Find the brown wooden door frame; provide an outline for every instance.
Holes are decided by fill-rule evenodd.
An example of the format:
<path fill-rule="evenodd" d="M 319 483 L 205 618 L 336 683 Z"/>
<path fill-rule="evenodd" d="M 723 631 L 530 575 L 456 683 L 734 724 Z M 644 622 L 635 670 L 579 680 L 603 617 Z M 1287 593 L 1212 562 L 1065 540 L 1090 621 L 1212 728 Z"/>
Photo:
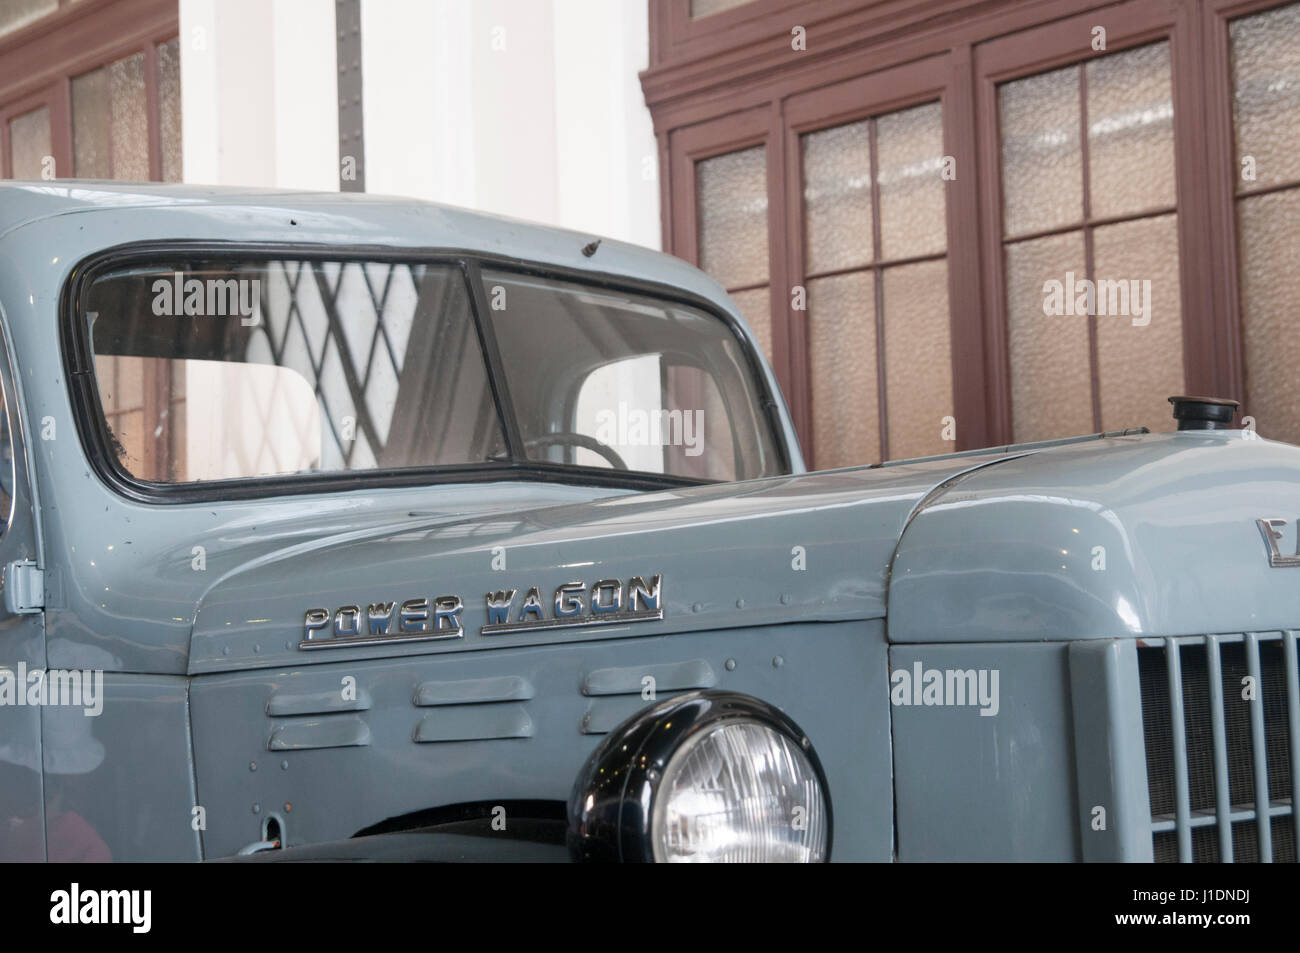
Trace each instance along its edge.
<path fill-rule="evenodd" d="M 1251 409 L 1244 405 L 1246 373 L 1240 291 L 1240 264 L 1237 225 L 1238 156 L 1232 110 L 1233 97 L 1229 29 L 1232 20 L 1292 3 L 1294 0 L 1203 0 L 1198 26 L 1202 57 L 1200 72 L 1204 86 L 1204 125 L 1206 176 L 1205 189 L 1209 212 L 1210 234 L 1219 238 L 1211 244 L 1208 280 L 1222 338 L 1220 360 L 1223 395 L 1243 402 L 1242 416 L 1251 415 Z"/>
<path fill-rule="evenodd" d="M 3 162 L 0 177 L 13 178 L 10 121 L 42 108 L 48 108 L 50 127 L 51 154 L 55 162 L 54 172 L 56 177 L 62 172 L 72 173 L 72 156 L 69 89 L 66 81 L 54 81 L 46 86 L 29 92 L 22 96 L 0 104 L 0 126 L 3 130 L 3 152 L 0 156 Z"/>
<path fill-rule="evenodd" d="M 1164 39 L 1170 42 L 1174 106 L 1176 189 L 1185 371 L 1188 389 L 1244 399 L 1236 214 L 1236 153 L 1233 136 L 1228 24 L 1234 18 L 1286 4 L 1292 0 L 1140 0 L 1115 3 L 1086 0 L 983 1 L 975 5 L 948 0 L 826 0 L 818 3 L 754 0 L 738 9 L 688 23 L 689 0 L 650 0 L 652 62 L 641 78 L 660 143 L 663 232 L 668 249 L 694 262 L 695 245 L 669 244 L 687 215 L 689 230 L 695 228 L 693 168 L 685 183 L 676 180 L 678 151 L 669 141 L 695 127 L 724 128 L 740 112 L 768 116 L 768 163 L 770 200 L 769 237 L 774 349 L 787 342 L 788 357 L 778 356 L 778 373 L 810 461 L 813 457 L 805 320 L 799 315 L 778 338 L 778 325 L 789 312 L 787 290 L 801 272 L 803 232 L 779 233 L 776 218 L 786 214 L 801 228 L 797 133 L 788 129 L 801 95 L 814 99 L 837 84 L 933 56 L 949 56 L 949 75 L 943 95 L 945 150 L 957 160 L 957 180 L 948 187 L 950 309 L 953 317 L 954 404 L 962 410 L 957 447 L 992 446 L 1012 439 L 1002 238 L 1001 179 L 996 84 L 1090 59 L 1090 27 L 1105 25 L 1109 52 Z M 788 30 L 796 22 L 808 27 L 809 54 L 791 53 Z M 981 358 L 958 365 L 958 354 Z"/>
<path fill-rule="evenodd" d="M 790 361 L 788 307 L 781 307 L 788 284 L 783 257 L 778 253 L 786 239 L 786 225 L 782 197 L 783 158 L 779 109 L 769 104 L 675 130 L 668 136 L 671 218 L 665 231 L 666 250 L 694 264 L 699 262 L 699 230 L 696 182 L 696 164 L 702 160 L 758 146 L 764 146 L 767 200 L 768 279 L 773 358 L 773 368 L 793 416 L 797 417 L 800 397 L 792 386 Z"/>
<path fill-rule="evenodd" d="M 788 97 L 784 104 L 786 139 L 785 208 L 796 225 L 785 237 L 785 268 L 791 283 L 806 286 L 803 181 L 801 138 L 804 134 L 937 101 L 943 111 L 944 149 L 957 161 L 958 179 L 945 183 L 946 249 L 954 406 L 962 409 L 957 429 L 958 450 L 983 445 L 986 387 L 978 246 L 967 233 L 973 230 L 961 217 L 974 198 L 973 134 L 954 118 L 970 111 L 969 58 L 942 53 Z M 808 460 L 815 462 L 816 449 L 812 442 L 810 330 L 807 311 L 792 312 L 788 295 L 782 299 L 790 326 L 789 343 L 793 393 L 798 394 L 802 415 L 795 416 Z"/>
<path fill-rule="evenodd" d="M 1210 280 L 1213 245 L 1206 180 L 1200 103 L 1199 36 L 1194 0 L 1157 4 L 1144 0 L 1133 0 L 1110 7 L 1086 12 L 989 41 L 974 48 L 980 175 L 981 249 L 986 280 L 984 288 L 989 379 L 997 384 L 990 391 L 990 429 L 994 444 L 1014 440 L 1011 412 L 1011 389 L 1003 237 L 1000 137 L 997 88 L 1000 84 L 1162 40 L 1170 43 L 1180 283 L 1185 381 L 1189 392 L 1226 393 L 1230 384 L 1218 357 L 1227 343 L 1224 322 L 1216 321 Z M 1098 25 L 1106 27 L 1106 51 L 1091 51 L 1091 29 Z"/>
<path fill-rule="evenodd" d="M 112 61 L 127 52 L 141 51 L 146 44 L 161 42 L 176 37 L 179 30 L 178 0 L 79 0 L 61 6 L 57 11 L 0 38 L 0 103 L 6 103 L 59 77 L 71 77 Z"/>
<path fill-rule="evenodd" d="M 660 144 L 662 220 L 665 248 L 694 263 L 695 242 L 673 237 L 684 227 L 694 233 L 694 179 L 681 168 L 674 140 L 692 128 L 724 129 L 742 112 L 769 115 L 768 164 L 771 197 L 770 236 L 773 326 L 776 369 L 809 462 L 816 460 L 812 439 L 808 353 L 802 319 L 790 322 L 782 337 L 777 329 L 789 311 L 787 294 L 775 295 L 793 284 L 802 251 L 777 252 L 783 244 L 803 237 L 776 233 L 776 216 L 793 215 L 802 203 L 790 199 L 800 191 L 789 162 L 798 138 L 787 130 L 787 104 L 803 96 L 814 98 L 839 84 L 861 81 L 920 60 L 947 57 L 948 73 L 943 89 L 945 150 L 957 160 L 957 178 L 947 189 L 950 308 L 954 362 L 954 405 L 961 409 L 956 449 L 995 445 L 1010 438 L 1006 399 L 1006 364 L 1000 310 L 990 304 L 990 283 L 984 275 L 1000 272 L 1001 256 L 986 260 L 982 235 L 987 168 L 978 145 L 976 50 L 991 37 L 1005 37 L 1070 17 L 1091 17 L 1111 8 L 1084 0 L 1036 0 L 1032 3 L 987 1 L 963 20 L 964 5 L 956 0 L 885 0 L 806 4 L 756 0 L 745 8 L 758 15 L 733 29 L 672 38 L 671 8 L 684 0 L 651 0 L 651 30 L 661 46 L 641 80 Z M 814 55 L 791 52 L 784 22 L 807 23 Z M 780 354 L 781 340 L 787 341 L 788 355 Z M 1000 230 L 1000 206 L 993 206 Z"/>
<path fill-rule="evenodd" d="M 685 58 L 706 58 L 729 46 L 760 38 L 768 39 L 779 33 L 788 44 L 793 26 L 816 24 L 830 17 L 850 12 L 863 6 L 862 0 L 820 0 L 812 7 L 785 0 L 750 0 L 731 9 L 697 19 L 690 16 L 690 0 L 651 0 L 651 64 Z"/>
<path fill-rule="evenodd" d="M 980 252 L 976 236 L 975 139 L 970 47 L 961 45 L 954 53 L 943 52 L 789 95 L 773 97 L 767 104 L 678 129 L 661 137 L 670 172 L 663 184 L 667 250 L 689 261 L 698 263 L 698 230 L 694 165 L 698 160 L 762 144 L 767 148 L 769 271 L 774 370 L 786 396 L 808 462 L 815 464 L 812 419 L 808 314 L 791 310 L 790 292 L 794 285 L 805 285 L 802 180 L 801 134 L 929 102 L 942 103 L 945 151 L 957 159 L 958 179 L 947 183 L 947 247 L 954 406 L 962 409 L 956 449 L 989 445 L 987 398 L 990 389 L 986 360 Z"/>
<path fill-rule="evenodd" d="M 688 261 L 697 262 L 699 257 L 695 164 L 702 160 L 762 145 L 771 151 L 768 109 L 760 107 L 674 130 L 669 137 L 671 178 L 674 185 L 672 227 L 667 236 L 669 243 L 668 251 Z"/>
<path fill-rule="evenodd" d="M 57 11 L 0 38 L 0 116 L 8 117 L 34 107 L 10 111 L 37 99 L 47 100 L 51 108 L 51 140 L 57 175 L 67 177 L 74 173 L 70 92 L 71 79 L 136 53 L 144 52 L 151 178 L 161 179 L 161 152 L 157 79 L 157 46 L 179 36 L 178 0 L 80 0 L 62 4 Z M 9 154 L 6 141 L 3 156 Z"/>
<path fill-rule="evenodd" d="M 81 0 L 74 4 L 62 1 L 57 11 L 0 38 L 0 177 L 9 178 L 13 175 L 9 120 L 43 106 L 49 108 L 51 147 L 56 177 L 68 178 L 76 175 L 71 96 L 71 79 L 138 53 L 143 53 L 150 179 L 162 179 L 161 117 L 157 70 L 159 45 L 179 36 L 178 0 Z M 161 413 L 168 408 L 172 371 L 166 362 L 148 362 L 143 369 L 144 419 L 165 421 L 162 433 L 144 440 L 144 463 L 149 473 L 161 478 L 173 427 L 170 417 Z M 112 149 L 109 143 L 109 168 L 112 175 Z"/>

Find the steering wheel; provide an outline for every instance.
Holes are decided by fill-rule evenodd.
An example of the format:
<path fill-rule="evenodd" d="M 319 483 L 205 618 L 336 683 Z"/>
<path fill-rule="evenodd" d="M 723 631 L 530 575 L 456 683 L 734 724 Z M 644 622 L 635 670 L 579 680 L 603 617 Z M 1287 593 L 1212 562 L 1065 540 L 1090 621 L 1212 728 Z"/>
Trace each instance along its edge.
<path fill-rule="evenodd" d="M 530 450 L 544 446 L 557 445 L 566 445 L 588 450 L 599 455 L 612 465 L 615 469 L 626 470 L 630 469 L 620 455 L 613 449 L 590 436 L 574 432 L 559 432 L 534 437 L 524 442 L 525 449 Z"/>

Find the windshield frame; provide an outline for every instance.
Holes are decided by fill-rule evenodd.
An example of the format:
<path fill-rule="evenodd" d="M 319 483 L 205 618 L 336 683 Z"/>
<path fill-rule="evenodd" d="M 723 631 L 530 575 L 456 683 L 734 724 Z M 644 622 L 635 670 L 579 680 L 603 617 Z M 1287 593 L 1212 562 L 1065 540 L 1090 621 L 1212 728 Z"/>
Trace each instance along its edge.
<path fill-rule="evenodd" d="M 669 474 L 529 460 L 508 395 L 508 386 L 482 290 L 481 270 L 492 269 L 646 296 L 691 307 L 725 324 L 742 348 L 753 390 L 761 406 L 755 417 L 769 428 L 769 441 L 776 457 L 757 479 L 793 473 L 790 449 L 780 411 L 782 405 L 770 386 L 764 364 L 739 321 L 716 302 L 675 286 L 638 278 L 559 266 L 472 250 L 316 243 L 211 241 L 178 239 L 135 242 L 104 249 L 78 262 L 65 282 L 60 299 L 60 348 L 79 440 L 90 464 L 102 480 L 123 496 L 146 503 L 191 503 L 367 489 L 475 482 L 524 481 L 555 482 L 586 486 L 650 490 L 709 484 L 721 481 Z M 325 471 L 178 483 L 144 480 L 127 471 L 115 452 L 95 376 L 90 330 L 82 312 L 83 295 L 103 273 L 134 264 L 167 262 L 169 256 L 247 261 L 286 258 L 305 261 L 374 262 L 452 267 L 465 284 L 493 399 L 502 427 L 510 460 L 427 467 Z"/>

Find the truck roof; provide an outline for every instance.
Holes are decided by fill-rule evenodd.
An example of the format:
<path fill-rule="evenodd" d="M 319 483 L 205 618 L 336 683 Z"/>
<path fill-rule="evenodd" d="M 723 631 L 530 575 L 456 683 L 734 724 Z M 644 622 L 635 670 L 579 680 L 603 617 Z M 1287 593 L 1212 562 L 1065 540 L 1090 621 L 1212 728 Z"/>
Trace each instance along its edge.
<path fill-rule="evenodd" d="M 601 236 L 408 197 L 264 188 L 60 179 L 47 181 L 0 181 L 0 239 L 33 223 L 71 214 L 102 216 L 106 224 L 124 209 L 182 213 L 204 237 L 214 237 L 211 226 L 240 225 L 229 235 L 253 241 L 292 240 L 349 245 L 452 249 L 525 259 L 662 282 L 717 300 L 725 299 L 724 289 L 700 270 L 671 255 L 638 245 L 602 238 L 594 254 L 585 256 L 582 249 Z M 104 232 L 103 247 L 152 238 L 200 237 L 185 231 L 178 232 L 173 222 L 152 236 L 122 229 L 120 221 Z"/>
<path fill-rule="evenodd" d="M 80 263 L 109 250 L 131 245 L 169 245 L 184 242 L 311 249 L 328 257 L 336 245 L 342 258 L 402 253 L 473 256 L 487 262 L 520 263 L 582 275 L 655 285 L 699 298 L 730 314 L 752 349 L 761 350 L 758 338 L 720 284 L 693 265 L 661 251 L 581 232 L 411 198 L 363 194 L 108 181 L 0 181 L 0 297 L 8 327 L 30 366 L 39 354 L 59 355 L 53 306 Z M 794 473 L 804 469 L 790 417 L 773 371 L 765 362 L 761 372 L 777 405 L 780 425 Z M 41 372 L 55 379 L 59 377 L 53 362 Z"/>

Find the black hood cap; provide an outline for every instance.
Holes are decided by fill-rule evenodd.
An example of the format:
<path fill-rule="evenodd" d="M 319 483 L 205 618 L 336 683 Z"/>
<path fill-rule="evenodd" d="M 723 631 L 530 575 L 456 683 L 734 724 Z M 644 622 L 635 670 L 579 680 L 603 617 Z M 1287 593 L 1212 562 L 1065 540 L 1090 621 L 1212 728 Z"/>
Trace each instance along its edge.
<path fill-rule="evenodd" d="M 1235 400 L 1208 397 L 1188 396 L 1172 396 L 1167 399 L 1173 406 L 1173 416 L 1178 422 L 1178 430 L 1207 430 L 1230 429 L 1239 405 Z"/>

